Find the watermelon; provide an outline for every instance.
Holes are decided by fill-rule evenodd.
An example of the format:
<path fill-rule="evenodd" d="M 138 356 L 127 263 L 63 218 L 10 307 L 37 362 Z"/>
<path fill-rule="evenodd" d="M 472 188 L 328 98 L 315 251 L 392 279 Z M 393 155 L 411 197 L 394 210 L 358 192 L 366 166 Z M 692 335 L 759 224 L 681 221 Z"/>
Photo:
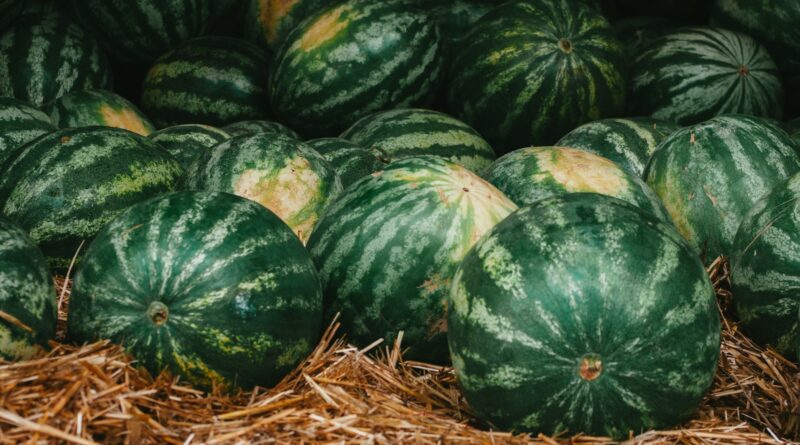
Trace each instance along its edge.
<path fill-rule="evenodd" d="M 424 11 L 414 8 L 406 0 L 348 0 L 310 17 L 290 33 L 276 54 L 270 73 L 270 99 L 273 110 L 300 133 L 313 137 L 331 136 L 339 133 L 363 116 L 384 109 L 430 105 L 435 99 L 443 72 L 442 46 L 435 21 Z"/>
<path fill-rule="evenodd" d="M 28 103 L 8 97 L 0 97 L 0 171 L 4 162 L 19 147 L 38 137 L 57 129 L 48 116 Z"/>
<path fill-rule="evenodd" d="M 391 345 L 399 330 L 404 332 L 402 344 L 408 348 L 405 358 L 440 363 L 447 363 L 445 310 L 447 293 L 454 273 L 464 254 L 482 235 L 516 208 L 501 192 L 464 167 L 436 156 L 422 156 L 393 162 L 382 171 L 364 178 L 352 185 L 336 200 L 317 225 L 307 245 L 320 272 L 327 315 L 331 317 L 339 311 L 342 330 L 353 344 L 364 346 L 380 338 Z"/>
<path fill-rule="evenodd" d="M 364 147 L 377 147 L 389 154 L 395 160 L 413 156 L 426 155 L 436 155 L 460 164 L 475 172 L 480 173 L 496 159 L 493 149 L 485 139 L 473 129 L 464 123 L 443 113 L 422 109 L 399 109 L 375 113 L 361 119 L 343 133 L 340 137 L 350 140 Z"/>
<path fill-rule="evenodd" d="M 165 150 L 141 136 L 126 130 L 107 127 L 85 127 L 76 129 L 64 129 L 50 133 L 22 147 L 15 158 L 5 164 L 5 171 L 0 172 L 0 212 L 27 231 L 32 239 L 38 244 L 54 268 L 61 270 L 66 268 L 83 240 L 91 240 L 98 231 L 117 214 L 134 203 L 170 191 L 182 172 L 178 163 Z"/>
<path fill-rule="evenodd" d="M 590 152 L 566 147 L 529 147 L 514 151 L 500 158 L 488 168 L 483 177 L 504 193 L 519 206 L 527 205 L 552 196 L 574 193 L 589 192 L 612 196 L 634 205 L 655 216 L 668 224 L 669 218 L 655 193 L 650 189 L 640 177 L 623 169 L 613 162 Z"/>
<path fill-rule="evenodd" d="M 585 122 L 621 114 L 624 110 L 626 84 L 622 49 L 609 23 L 594 7 L 575 0 L 514 0 L 492 9 L 475 24 L 460 46 L 451 65 L 448 102 L 452 113 L 474 128 L 487 139 L 499 155 L 520 147 L 552 144 L 568 131 Z"/>
<path fill-rule="evenodd" d="M 41 252 L 23 230 L 0 216 L 0 361 L 26 359 L 35 356 L 48 341 L 54 337 L 56 325 L 56 296 L 51 276 L 45 260 Z"/>
<path fill-rule="evenodd" d="M 786 105 L 791 107 L 796 114 L 800 110 L 797 103 L 800 98 L 800 30 L 797 25 L 800 20 L 800 3 L 795 0 L 774 0 L 767 3 L 744 0 L 716 0 L 711 13 L 711 24 L 748 34 L 765 46 L 774 59 L 780 71 L 789 95 Z"/>
<path fill-rule="evenodd" d="M 713 289 L 702 263 L 674 229 L 633 206 L 608 196 L 580 193 L 551 198 L 521 209 L 493 228 L 466 255 L 454 277 L 449 302 L 448 337 L 452 360 L 463 395 L 478 415 L 500 428 L 552 435 L 566 431 L 623 438 L 648 430 L 675 426 L 689 419 L 714 380 L 720 349 L 720 324 Z"/>
<path fill-rule="evenodd" d="M 264 118 L 268 115 L 267 82 L 267 57 L 259 48 L 247 42 L 229 37 L 201 37 L 186 42 L 159 58 L 149 70 L 144 81 L 141 104 L 143 109 L 159 128 L 180 124 L 198 123 L 216 126 L 222 126 L 243 120 Z"/>
<path fill-rule="evenodd" d="M 756 201 L 778 184 L 800 170 L 800 157 L 791 138 L 777 127 L 756 117 L 740 115 L 728 115 L 714 118 L 703 123 L 681 129 L 668 137 L 655 152 L 646 167 L 644 175 L 648 184 L 660 197 L 678 230 L 709 263 L 720 255 L 730 256 L 734 237 L 743 217 Z"/>
<path fill-rule="evenodd" d="M 375 147 L 365 148 L 341 138 L 322 138 L 306 141 L 307 144 L 318 152 L 329 162 L 340 178 L 344 189 L 363 177 L 383 169 L 391 160 L 391 156 L 382 149 Z"/>
<path fill-rule="evenodd" d="M 192 384 L 208 389 L 215 383 L 224 387 L 272 386 L 297 365 L 315 346 L 321 329 L 322 303 L 319 279 L 309 255 L 287 226 L 272 213 L 255 203 L 229 194 L 208 192 L 177 192 L 148 200 L 133 206 L 117 217 L 99 233 L 76 272 L 70 303 L 69 338 L 78 343 L 107 339 L 122 344 L 134 358 L 154 375 L 166 368 Z"/>
<path fill-rule="evenodd" d="M 97 41 L 78 26 L 61 17 L 50 15 L 29 15 L 18 21 L 0 36 L 0 96 L 10 96 L 40 106 L 57 98 L 70 91 L 91 88 L 111 89 L 112 79 L 110 68 L 105 55 L 98 45 Z"/>
<path fill-rule="evenodd" d="M 318 153 L 303 142 L 277 133 L 260 133 L 233 137 L 200 154 L 187 169 L 181 185 L 184 189 L 215 191 L 232 193 L 253 200 L 268 208 L 284 221 L 297 235 L 302 242 L 306 242 L 314 226 L 330 200 L 340 193 L 342 188 L 340 180 L 330 164 Z"/>
<path fill-rule="evenodd" d="M 672 132 L 677 131 L 680 127 L 672 122 L 644 117 L 636 118 L 616 118 L 599 120 L 585 124 L 573 130 L 559 140 L 556 145 L 575 148 L 591 152 L 604 157 L 614 162 L 622 168 L 638 176 L 642 175 L 645 165 L 656 148 Z"/>
<path fill-rule="evenodd" d="M 276 133 L 296 139 L 300 140 L 301 138 L 295 131 L 278 122 L 263 120 L 250 120 L 233 123 L 222 128 L 226 133 L 232 136 L 251 135 L 262 133 Z"/>
<path fill-rule="evenodd" d="M 672 121 L 685 125 L 695 124 L 721 114 L 738 113 L 777 118 L 781 118 L 783 88 L 774 62 L 764 47 L 747 35 L 718 28 L 696 27 L 682 29 L 653 40 L 641 52 L 632 66 L 632 88 L 631 107 L 634 113 Z"/>
<path fill-rule="evenodd" d="M 210 25 L 212 18 L 212 2 L 217 0 L 69 0 L 74 14 L 86 28 L 91 30 L 114 57 L 128 66 L 149 65 L 158 57 L 190 38 L 202 35 Z"/>
<path fill-rule="evenodd" d="M 230 138 L 230 135 L 224 131 L 214 127 L 196 124 L 185 124 L 169 127 L 152 133 L 149 137 L 151 141 L 155 142 L 172 154 L 185 170 L 190 165 L 199 154 Z"/>
<path fill-rule="evenodd" d="M 244 18 L 244 34 L 249 41 L 276 51 L 292 30 L 300 24 L 302 20 L 332 5 L 338 1 L 322 0 L 244 0 L 246 7 Z"/>
<path fill-rule="evenodd" d="M 138 108 L 126 99 L 112 92 L 103 90 L 90 89 L 71 92 L 62 96 L 54 102 L 46 105 L 45 108 L 50 114 L 52 121 L 60 128 L 72 128 L 92 126 L 105 126 L 125 129 L 141 135 L 146 136 L 156 130 L 148 119 Z"/>
<path fill-rule="evenodd" d="M 756 202 L 743 218 L 734 239 L 731 258 L 731 284 L 738 315 L 742 326 L 749 337 L 762 345 L 769 345 L 782 354 L 796 360 L 795 342 L 800 331 L 797 316 L 800 305 L 800 250 L 798 243 L 800 236 L 800 173 L 773 187 L 771 192 Z"/>

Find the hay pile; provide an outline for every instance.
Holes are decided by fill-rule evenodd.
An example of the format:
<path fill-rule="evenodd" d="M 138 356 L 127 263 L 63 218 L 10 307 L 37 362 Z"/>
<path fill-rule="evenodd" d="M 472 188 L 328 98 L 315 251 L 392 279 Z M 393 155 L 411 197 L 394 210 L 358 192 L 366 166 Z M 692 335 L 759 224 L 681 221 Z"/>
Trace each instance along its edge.
<path fill-rule="evenodd" d="M 609 443 L 609 439 L 589 436 L 531 437 L 491 431 L 491 427 L 474 419 L 459 392 L 451 369 L 401 360 L 400 345 L 383 345 L 379 342 L 360 350 L 335 338 L 336 324 L 332 325 L 307 360 L 275 388 L 228 395 L 213 390 L 209 395 L 186 386 L 164 374 L 154 379 L 136 369 L 122 349 L 103 341 L 80 348 L 59 344 L 44 358 L 22 363 L 0 364 L 0 443 L 117 443 L 140 444 L 304 443 L 325 442 L 447 444 Z M 753 344 L 726 318 L 718 375 L 712 390 L 692 421 L 679 430 L 648 432 L 633 438 L 640 443 L 734 444 L 757 443 L 779 443 L 800 438 L 800 369 L 780 356 Z M 717 286 L 722 315 L 729 315 L 730 298 L 725 261 L 716 261 L 709 271 Z"/>

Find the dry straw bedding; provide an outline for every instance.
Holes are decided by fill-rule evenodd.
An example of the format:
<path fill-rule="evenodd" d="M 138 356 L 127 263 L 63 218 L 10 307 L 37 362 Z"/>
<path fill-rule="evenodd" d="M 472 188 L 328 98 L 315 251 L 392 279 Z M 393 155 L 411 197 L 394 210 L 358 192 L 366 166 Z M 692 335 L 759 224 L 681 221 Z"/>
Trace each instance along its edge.
<path fill-rule="evenodd" d="M 0 363 L 0 443 L 128 443 L 132 444 L 317 443 L 509 444 L 610 443 L 610 439 L 585 436 L 533 437 L 492 431 L 490 426 L 475 419 L 459 393 L 452 369 L 401 360 L 400 346 L 376 343 L 361 350 L 336 339 L 336 324 L 330 327 L 314 352 L 276 387 L 231 395 L 212 390 L 210 394 L 195 390 L 164 374 L 154 379 L 136 368 L 120 347 L 104 342 L 78 347 L 55 343 L 48 356 L 22 363 Z M 708 269 L 717 290 L 724 321 L 720 364 L 714 386 L 693 420 L 677 430 L 648 432 L 631 438 L 638 443 L 734 444 L 757 443 L 786 443 L 800 438 L 800 368 L 771 351 L 762 349 L 742 335 L 731 320 L 727 265 L 720 259 Z M 57 280 L 62 304 L 68 300 L 68 287 L 64 280 Z"/>

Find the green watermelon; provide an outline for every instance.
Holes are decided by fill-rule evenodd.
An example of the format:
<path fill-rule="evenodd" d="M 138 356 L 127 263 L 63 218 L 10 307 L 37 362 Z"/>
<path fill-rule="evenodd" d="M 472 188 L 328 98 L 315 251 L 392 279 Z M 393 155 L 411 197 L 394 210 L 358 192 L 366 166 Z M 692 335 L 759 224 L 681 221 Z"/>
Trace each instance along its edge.
<path fill-rule="evenodd" d="M 0 216 L 0 361 L 26 359 L 35 356 L 48 341 L 54 337 L 56 325 L 56 296 L 51 276 L 45 260 L 40 251 L 23 230 Z"/>
<path fill-rule="evenodd" d="M 322 0 L 244 0 L 246 7 L 244 18 L 244 33 L 249 41 L 276 51 L 286 38 L 288 34 L 306 18 L 330 6 L 338 1 Z"/>
<path fill-rule="evenodd" d="M 405 0 L 349 0 L 309 17 L 289 34 L 275 56 L 270 73 L 270 97 L 273 110 L 291 126 L 306 135 L 314 137 L 335 135 L 370 113 L 384 109 L 429 105 L 434 102 L 443 72 L 442 46 L 435 21 L 425 12 L 415 8 Z"/>
<path fill-rule="evenodd" d="M 668 121 L 643 117 L 637 118 L 619 118 L 599 120 L 585 124 L 573 130 L 559 140 L 556 145 L 576 148 L 591 152 L 604 157 L 614 162 L 622 168 L 638 176 L 642 175 L 645 165 L 658 145 L 672 133 L 681 127 Z"/>
<path fill-rule="evenodd" d="M 147 73 L 144 83 L 141 103 L 143 109 L 159 128 L 180 124 L 198 123 L 216 126 L 221 126 L 244 120 L 264 118 L 268 115 L 267 82 L 267 58 L 263 51 L 248 42 L 228 37 L 202 37 L 185 42 L 159 58 Z"/>
<path fill-rule="evenodd" d="M 697 125 L 684 128 L 672 134 L 661 144 L 648 163 L 644 175 L 648 184 L 660 197 L 678 230 L 709 263 L 720 255 L 730 256 L 733 240 L 742 219 L 755 202 L 779 183 L 800 170 L 800 160 L 793 140 L 777 127 L 756 117 L 740 115 L 728 115 L 717 117 Z"/>
<path fill-rule="evenodd" d="M 472 128 L 460 121 L 443 113 L 422 109 L 398 109 L 375 113 L 361 119 L 343 133 L 340 137 L 350 140 L 364 147 L 376 147 L 388 153 L 393 160 L 422 155 L 436 155 L 460 164 L 475 172 L 480 173 L 496 159 L 493 149 L 485 139 Z"/>
<path fill-rule="evenodd" d="M 721 114 L 739 113 L 778 118 L 782 116 L 782 98 L 783 90 L 776 66 L 766 49 L 749 36 L 719 28 L 698 27 L 681 29 L 653 40 L 641 52 L 632 66 L 632 88 L 631 107 L 634 113 L 672 121 L 685 125 L 695 124 Z"/>
<path fill-rule="evenodd" d="M 147 136 L 156 130 L 148 119 L 138 108 L 126 99 L 110 91 L 90 89 L 70 92 L 62 96 L 54 102 L 45 106 L 49 113 L 53 122 L 61 128 L 72 128 L 92 126 L 105 126 L 125 129 L 143 136 Z"/>
<path fill-rule="evenodd" d="M 280 123 L 266 120 L 250 120 L 233 123 L 222 128 L 226 133 L 232 136 L 252 135 L 260 133 L 278 133 L 299 140 L 302 138 L 293 130 Z"/>
<path fill-rule="evenodd" d="M 518 205 L 527 205 L 552 196 L 575 193 L 588 192 L 612 196 L 634 205 L 655 216 L 662 221 L 669 223 L 669 218 L 656 195 L 640 177 L 623 169 L 613 162 L 590 152 L 566 147 L 529 147 L 514 151 L 500 158 L 488 168 L 483 177 L 504 193 Z"/>
<path fill-rule="evenodd" d="M 800 21 L 800 3 L 795 0 L 772 0 L 768 2 L 761 2 L 749 0 L 716 0 L 711 13 L 711 24 L 748 34 L 765 46 L 774 59 L 782 75 L 784 83 L 789 93 L 789 99 L 786 104 L 797 113 L 799 107 L 797 103 L 800 98 L 800 29 L 798 25 Z"/>
<path fill-rule="evenodd" d="M 2 168 L 3 162 L 19 147 L 38 137 L 57 129 L 47 115 L 25 102 L 7 97 L 0 97 L 0 171 Z"/>
<path fill-rule="evenodd" d="M 70 0 L 74 15 L 86 28 L 91 30 L 114 57 L 129 66 L 142 65 L 149 65 L 158 57 L 190 38 L 202 35 L 210 25 L 212 18 L 212 2 L 219 0 Z"/>
<path fill-rule="evenodd" d="M 391 156 L 383 150 L 377 147 L 365 148 L 350 141 L 340 138 L 322 138 L 306 141 L 306 143 L 318 152 L 329 162 L 340 178 L 344 189 L 363 177 L 381 170 L 392 160 Z"/>
<path fill-rule="evenodd" d="M 714 380 L 720 349 L 720 324 L 712 286 L 701 262 L 674 229 L 627 203 L 598 194 L 572 194 L 541 201 L 521 209 L 490 230 L 467 254 L 455 275 L 448 305 L 448 340 L 457 379 L 469 404 L 479 416 L 500 428 L 551 435 L 564 432 L 612 436 L 621 440 L 646 430 L 677 426 L 690 418 Z"/>
<path fill-rule="evenodd" d="M 462 166 L 435 156 L 423 156 L 393 162 L 382 171 L 364 178 L 352 185 L 336 200 L 317 225 L 307 245 L 320 272 L 328 317 L 340 311 L 342 328 L 349 341 L 362 346 L 381 338 L 391 345 L 399 331 L 404 331 L 403 344 L 409 348 L 405 358 L 442 363 L 447 361 L 445 310 L 447 295 L 453 275 L 464 254 L 482 235 L 517 208 L 501 192 Z"/>
<path fill-rule="evenodd" d="M 769 194 L 759 199 L 743 218 L 734 239 L 731 258 L 731 284 L 738 315 L 745 332 L 759 344 L 772 346 L 780 353 L 795 360 L 795 342 L 800 331 L 797 315 L 800 304 L 800 237 L 800 174 L 796 174 L 789 179 L 775 186 Z"/>
<path fill-rule="evenodd" d="M 551 144 L 570 130 L 585 122 L 621 114 L 624 110 L 625 93 L 624 56 L 620 45 L 606 19 L 592 6 L 573 0 L 514 0 L 493 9 L 477 22 L 459 47 L 451 66 L 448 102 L 452 113 L 474 128 L 487 139 L 499 155 L 520 147 Z"/>
<path fill-rule="evenodd" d="M 5 171 L 0 172 L 0 212 L 27 231 L 31 237 L 41 248 L 54 268 L 66 269 L 82 240 L 91 240 L 98 231 L 117 214 L 134 203 L 170 191 L 182 172 L 179 164 L 165 150 L 141 136 L 125 130 L 107 127 L 86 127 L 55 131 L 28 144 L 20 149 L 15 159 L 5 164 Z"/>
<path fill-rule="evenodd" d="M 230 135 L 224 131 L 214 127 L 196 124 L 186 124 L 169 127 L 152 133 L 149 137 L 150 140 L 157 143 L 175 157 L 185 170 L 199 154 L 230 138 Z"/>
<path fill-rule="evenodd" d="M 303 243 L 307 241 L 312 229 L 330 201 L 342 191 L 340 179 L 325 158 L 303 142 L 277 133 L 260 133 L 233 137 L 200 154 L 187 169 L 181 187 L 192 190 L 206 190 L 232 193 L 255 201 L 272 211 L 292 229 Z"/>
<path fill-rule="evenodd" d="M 111 89 L 112 83 L 111 71 L 106 57 L 93 37 L 64 18 L 56 16 L 31 15 L 19 20 L 0 36 L 0 96 L 10 96 L 40 106 L 57 98 L 70 91 L 91 88 Z"/>
<path fill-rule="evenodd" d="M 215 383 L 228 387 L 272 386 L 297 365 L 315 346 L 321 329 L 322 303 L 319 279 L 309 255 L 287 226 L 269 211 L 250 201 L 225 193 L 179 192 L 148 200 L 130 207 L 100 232 L 77 269 L 71 295 L 68 333 L 71 340 L 79 343 L 107 339 L 122 344 L 133 357 L 153 374 L 168 369 L 190 383 L 206 388 Z"/>

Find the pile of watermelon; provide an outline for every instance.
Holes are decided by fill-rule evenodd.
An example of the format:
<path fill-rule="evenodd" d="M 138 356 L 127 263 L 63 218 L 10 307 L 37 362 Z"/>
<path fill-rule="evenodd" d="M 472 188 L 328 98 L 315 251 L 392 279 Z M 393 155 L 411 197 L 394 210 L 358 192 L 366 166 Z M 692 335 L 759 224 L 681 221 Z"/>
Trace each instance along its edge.
<path fill-rule="evenodd" d="M 485 422 L 511 431 L 552 434 L 564 432 L 614 436 L 677 425 L 691 417 L 714 379 L 720 348 L 720 322 L 713 289 L 704 267 L 721 254 L 730 258 L 738 322 L 750 337 L 795 361 L 800 354 L 800 120 L 800 3 L 735 0 L 516 0 L 496 2 L 485 0 L 0 0 L 0 359 L 21 360 L 36 356 L 55 335 L 54 273 L 74 276 L 66 340 L 78 344 L 107 338 L 122 345 L 152 374 L 167 370 L 200 388 L 272 386 L 304 360 L 337 313 L 347 340 L 361 346 L 402 336 L 407 358 L 453 366 L 466 399 Z"/>

